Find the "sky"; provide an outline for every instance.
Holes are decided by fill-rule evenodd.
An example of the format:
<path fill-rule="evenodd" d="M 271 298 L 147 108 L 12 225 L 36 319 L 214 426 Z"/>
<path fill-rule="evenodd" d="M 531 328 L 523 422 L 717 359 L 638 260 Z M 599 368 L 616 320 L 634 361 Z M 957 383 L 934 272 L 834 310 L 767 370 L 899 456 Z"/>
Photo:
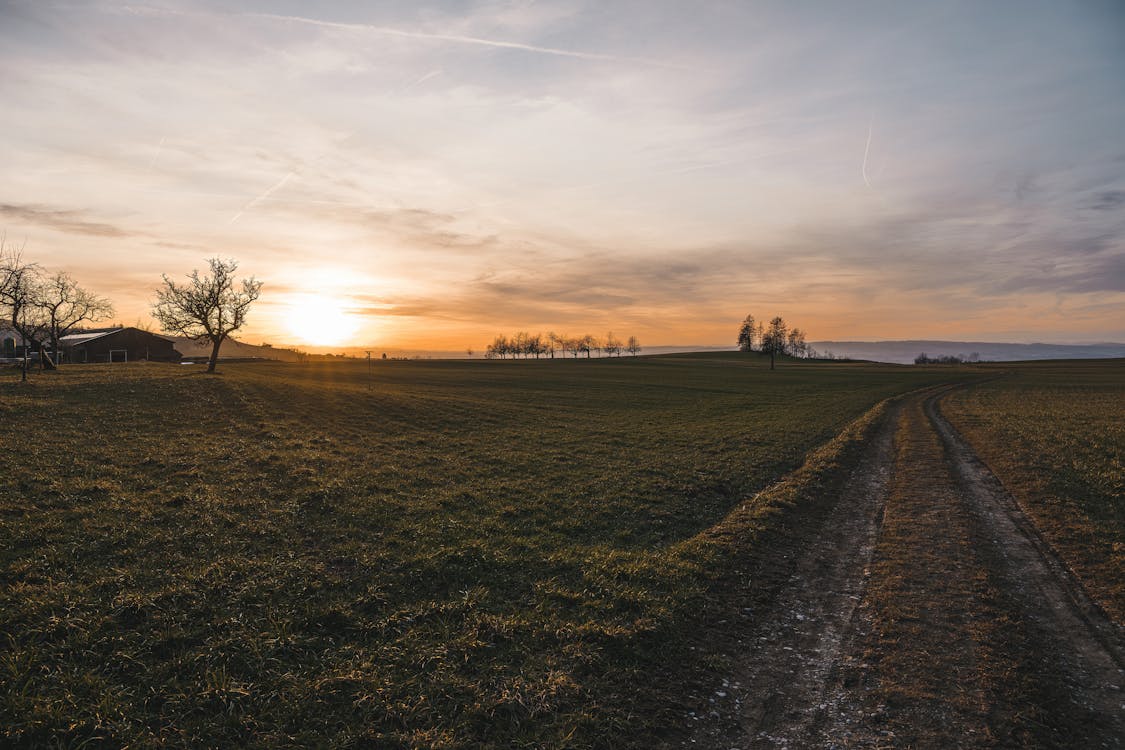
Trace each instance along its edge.
<path fill-rule="evenodd" d="M 933 339 L 1066 342 L 1125 341 L 1125 6 L 1118 2 L 715 2 L 483 0 L 479 2 L 0 1 L 0 232 L 30 260 L 73 274 L 83 286 L 113 300 L 118 322 L 151 324 L 150 307 L 163 274 L 178 281 L 213 257 L 231 258 L 265 285 L 240 339 L 282 345 L 463 350 L 515 331 L 636 335 L 643 344 L 733 345 L 742 316 L 783 316 L 814 340 Z"/>

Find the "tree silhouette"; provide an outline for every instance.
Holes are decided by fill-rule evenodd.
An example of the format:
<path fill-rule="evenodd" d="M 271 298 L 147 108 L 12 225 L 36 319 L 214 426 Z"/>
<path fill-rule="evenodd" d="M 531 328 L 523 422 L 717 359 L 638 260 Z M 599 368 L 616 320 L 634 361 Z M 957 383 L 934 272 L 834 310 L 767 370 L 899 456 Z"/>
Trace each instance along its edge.
<path fill-rule="evenodd" d="M 30 348 L 33 343 L 42 354 L 42 347 L 38 345 L 43 337 L 42 319 L 36 306 L 38 298 L 40 269 L 36 264 L 25 262 L 22 258 L 22 249 L 8 251 L 0 238 L 0 313 L 19 335 L 22 341 L 23 351 L 21 380 L 27 381 Z"/>
<path fill-rule="evenodd" d="M 770 370 L 775 369 L 775 356 L 785 352 L 788 341 L 788 333 L 786 324 L 783 318 L 777 316 L 770 320 L 769 325 L 763 334 L 761 340 L 761 350 L 770 355 Z"/>
<path fill-rule="evenodd" d="M 163 275 L 164 286 L 156 290 L 157 300 L 153 307 L 153 314 L 164 331 L 175 333 L 203 342 L 209 342 L 213 345 L 207 368 L 208 373 L 214 372 L 221 345 L 229 335 L 243 326 L 249 307 L 259 296 L 262 283 L 253 278 L 240 280 L 237 286 L 233 275 L 238 266 L 236 260 L 208 259 L 211 275 L 202 275 L 194 269 L 185 284 L 178 284 Z"/>
<path fill-rule="evenodd" d="M 97 321 L 113 315 L 113 305 L 107 300 L 97 296 L 79 286 L 71 276 L 64 272 L 58 272 L 41 283 L 38 299 L 34 302 L 41 314 L 57 362 L 60 354 L 59 340 L 81 323 Z"/>
<path fill-rule="evenodd" d="M 757 336 L 757 331 L 753 315 L 748 314 L 742 323 L 739 330 L 737 342 L 740 351 L 747 352 L 753 351 L 755 340 Z"/>

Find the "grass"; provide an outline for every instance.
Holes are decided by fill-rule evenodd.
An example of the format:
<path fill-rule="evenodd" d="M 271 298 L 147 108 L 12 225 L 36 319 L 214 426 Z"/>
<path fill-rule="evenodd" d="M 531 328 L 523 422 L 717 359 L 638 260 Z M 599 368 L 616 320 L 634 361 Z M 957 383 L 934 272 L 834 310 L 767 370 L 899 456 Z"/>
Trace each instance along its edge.
<path fill-rule="evenodd" d="M 772 515 L 749 512 L 746 499 L 800 465 L 804 456 L 889 395 L 952 378 L 949 368 L 784 363 L 775 373 L 759 358 L 725 354 L 566 362 L 404 362 L 307 365 L 228 365 L 217 378 L 166 365 L 72 366 L 21 385 L 11 371 L 0 374 L 0 420 L 4 425 L 6 466 L 0 481 L 0 744 L 43 747 L 644 747 L 671 728 L 681 672 L 709 668 L 687 649 L 706 640 L 699 614 L 729 560 L 755 538 L 747 529 L 776 525 Z M 782 484 L 778 508 L 800 499 Z"/>
<path fill-rule="evenodd" d="M 955 392 L 946 399 L 945 412 L 1019 501 L 1048 541 L 1084 583 L 1088 591 L 1119 624 L 1125 623 L 1125 360 L 1088 360 L 1014 364 L 1003 368 L 1009 376 Z"/>

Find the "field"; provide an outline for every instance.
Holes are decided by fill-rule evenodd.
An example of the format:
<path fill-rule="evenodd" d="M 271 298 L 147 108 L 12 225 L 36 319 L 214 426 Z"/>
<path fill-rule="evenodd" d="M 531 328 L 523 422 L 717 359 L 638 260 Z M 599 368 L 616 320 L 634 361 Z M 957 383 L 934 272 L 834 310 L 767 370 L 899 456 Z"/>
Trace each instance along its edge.
<path fill-rule="evenodd" d="M 0 744 L 53 747 L 490 747 L 642 747 L 669 730 L 676 696 L 707 663 L 699 618 L 726 566 L 785 515 L 743 501 L 802 464 L 804 456 L 831 439 L 884 398 L 937 382 L 976 377 L 967 371 L 853 364 L 785 363 L 772 373 L 760 358 L 723 354 L 585 361 L 342 363 L 319 365 L 229 364 L 211 378 L 186 367 L 137 364 L 64 368 L 21 385 L 11 371 L 0 375 L 0 408 L 6 462 L 0 489 Z M 801 481 L 832 481 L 832 455 L 823 452 Z"/>
<path fill-rule="evenodd" d="M 1120 624 L 1125 622 L 1125 367 L 1120 359 L 1017 364 L 1002 367 L 1010 375 L 950 395 L 945 409 L 957 427 L 1020 502 L 1026 513 L 1099 603 Z"/>

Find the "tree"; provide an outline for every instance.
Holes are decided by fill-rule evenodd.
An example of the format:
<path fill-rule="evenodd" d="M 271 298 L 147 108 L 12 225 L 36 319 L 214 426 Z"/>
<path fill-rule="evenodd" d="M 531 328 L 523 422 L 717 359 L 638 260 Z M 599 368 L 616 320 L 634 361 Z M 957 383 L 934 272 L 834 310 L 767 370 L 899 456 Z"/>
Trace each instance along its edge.
<path fill-rule="evenodd" d="M 80 287 L 70 275 L 64 272 L 58 272 L 40 284 L 40 289 L 35 305 L 39 310 L 51 342 L 51 349 L 57 361 L 60 351 L 59 340 L 82 322 L 91 322 L 106 318 L 113 314 L 113 308 L 109 301 L 95 295 Z"/>
<path fill-rule="evenodd" d="M 505 335 L 502 334 L 495 337 L 492 343 L 486 347 L 486 358 L 491 359 L 497 358 L 504 359 L 509 351 L 510 347 L 509 341 Z"/>
<path fill-rule="evenodd" d="M 622 343 L 616 338 L 612 332 L 609 332 L 606 337 L 603 348 L 607 356 L 619 356 L 622 349 Z"/>
<path fill-rule="evenodd" d="M 577 358 L 582 348 L 582 339 L 575 337 L 564 336 L 562 348 L 564 352 L 570 352 L 573 358 Z"/>
<path fill-rule="evenodd" d="M 259 296 L 262 283 L 253 278 L 243 279 L 236 285 L 234 274 L 238 267 L 236 260 L 208 259 L 211 275 L 202 275 L 194 269 L 185 284 L 178 284 L 163 275 L 164 286 L 156 291 L 157 301 L 153 306 L 153 313 L 163 330 L 213 344 L 206 372 L 214 372 L 221 345 L 229 335 L 243 326 L 250 306 Z"/>
<path fill-rule="evenodd" d="M 747 352 L 753 351 L 755 341 L 757 337 L 757 330 L 753 315 L 748 314 L 742 323 L 739 330 L 737 342 L 740 351 Z"/>
<path fill-rule="evenodd" d="M 544 351 L 551 359 L 555 358 L 556 351 L 561 347 L 562 337 L 561 337 L 551 330 L 547 335 L 544 341 Z"/>
<path fill-rule="evenodd" d="M 784 353 L 787 343 L 787 327 L 782 317 L 778 316 L 771 320 L 761 339 L 761 348 L 764 353 L 770 353 L 770 370 L 775 369 L 775 359 L 776 355 Z"/>
<path fill-rule="evenodd" d="M 641 351 L 641 347 L 638 340 L 636 336 L 630 336 L 627 343 L 626 348 L 632 356 L 636 356 L 639 351 Z"/>
<path fill-rule="evenodd" d="M 536 334 L 530 336 L 528 342 L 530 352 L 538 359 L 548 350 L 543 335 L 537 332 Z"/>
<path fill-rule="evenodd" d="M 794 328 L 789 331 L 787 341 L 787 350 L 790 355 L 798 357 L 807 357 L 808 346 L 805 340 L 805 333 L 800 329 Z"/>
<path fill-rule="evenodd" d="M 21 381 L 26 381 L 29 367 L 29 351 L 33 345 L 40 353 L 41 365 L 43 360 L 41 342 L 44 337 L 43 321 L 36 304 L 40 293 L 40 269 L 36 264 L 22 261 L 22 249 L 9 251 L 0 237 L 0 313 L 20 337 L 23 349 Z"/>
<path fill-rule="evenodd" d="M 549 353 L 551 360 L 555 359 L 555 352 L 566 352 L 566 336 L 562 336 L 552 331 L 547 334 L 547 342 L 542 351 Z"/>

